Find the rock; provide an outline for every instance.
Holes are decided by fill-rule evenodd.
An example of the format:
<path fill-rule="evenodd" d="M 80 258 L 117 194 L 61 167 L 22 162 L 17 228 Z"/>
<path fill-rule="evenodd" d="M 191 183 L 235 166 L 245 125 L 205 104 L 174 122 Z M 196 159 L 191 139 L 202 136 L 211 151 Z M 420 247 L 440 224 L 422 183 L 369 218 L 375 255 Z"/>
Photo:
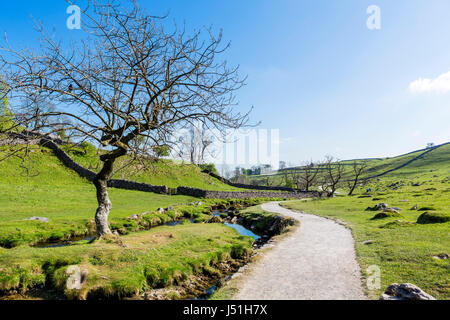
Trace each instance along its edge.
<path fill-rule="evenodd" d="M 449 254 L 447 253 L 442 253 L 444 254 L 440 254 L 436 256 L 433 256 L 433 258 L 440 260 L 445 260 L 449 259 Z"/>
<path fill-rule="evenodd" d="M 422 290 L 418 287 L 412 284 L 408 283 L 402 284 L 397 284 L 395 283 L 390 285 L 382 295 L 381 294 L 380 300 L 436 300 L 436 299 Z"/>
<path fill-rule="evenodd" d="M 24 220 L 27 221 L 37 221 L 44 222 L 48 223 L 49 221 L 49 219 L 44 217 L 32 217 Z"/>
<path fill-rule="evenodd" d="M 388 213 L 399 213 L 399 211 L 395 208 L 387 208 L 383 210 L 383 212 Z"/>
<path fill-rule="evenodd" d="M 233 224 L 236 224 L 238 219 L 236 216 L 234 218 L 233 216 L 233 220 L 232 218 L 230 222 Z"/>
<path fill-rule="evenodd" d="M 389 205 L 385 203 L 380 203 L 375 206 L 378 210 L 384 210 L 389 208 Z"/>
<path fill-rule="evenodd" d="M 376 241 L 372 240 L 367 240 L 362 242 L 361 243 L 361 244 L 366 245 L 372 244 Z"/>
<path fill-rule="evenodd" d="M 163 208 L 158 208 L 157 213 L 163 214 L 163 212 L 164 214 L 166 210 Z"/>
<path fill-rule="evenodd" d="M 138 220 L 139 219 L 139 215 L 135 214 L 133 215 L 129 217 L 128 216 L 128 220 Z"/>
<path fill-rule="evenodd" d="M 418 210 L 418 205 L 416 205 L 412 207 L 411 210 Z"/>
<path fill-rule="evenodd" d="M 402 209 L 397 207 L 393 207 L 390 209 L 393 209 L 397 211 L 402 211 Z"/>
<path fill-rule="evenodd" d="M 223 221 L 220 217 L 216 216 L 212 217 L 209 221 L 208 219 L 208 223 L 222 223 Z"/>
<path fill-rule="evenodd" d="M 198 206 L 202 206 L 203 204 L 203 202 L 197 202 L 196 205 Z"/>

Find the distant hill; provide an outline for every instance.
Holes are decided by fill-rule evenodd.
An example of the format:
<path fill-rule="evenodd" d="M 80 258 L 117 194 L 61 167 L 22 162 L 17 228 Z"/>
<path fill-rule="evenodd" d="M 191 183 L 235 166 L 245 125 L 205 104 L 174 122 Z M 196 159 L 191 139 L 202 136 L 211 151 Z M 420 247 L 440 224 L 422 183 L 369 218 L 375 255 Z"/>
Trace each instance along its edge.
<path fill-rule="evenodd" d="M 342 161 L 345 165 L 350 165 L 355 161 L 360 162 L 364 162 L 368 164 L 368 169 L 365 178 L 377 177 L 403 176 L 411 176 L 428 172 L 434 172 L 434 175 L 450 175 L 450 143 L 445 143 L 431 148 L 418 150 L 394 157 L 386 158 L 355 159 Z M 285 173 L 293 170 L 302 171 L 302 167 L 296 167 L 294 168 L 288 168 L 271 175 L 257 176 L 250 176 L 250 180 L 257 183 L 261 183 L 267 180 L 267 178 L 272 179 L 271 183 L 278 185 L 283 185 L 283 178 Z"/>

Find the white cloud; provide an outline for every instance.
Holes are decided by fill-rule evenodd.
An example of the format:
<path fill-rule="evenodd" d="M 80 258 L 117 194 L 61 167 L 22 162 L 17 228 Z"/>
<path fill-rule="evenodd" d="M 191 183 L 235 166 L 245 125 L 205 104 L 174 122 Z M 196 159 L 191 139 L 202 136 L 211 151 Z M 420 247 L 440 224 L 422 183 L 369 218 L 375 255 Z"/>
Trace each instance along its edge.
<path fill-rule="evenodd" d="M 409 86 L 410 92 L 417 93 L 445 93 L 450 92 L 450 72 L 447 72 L 434 79 L 424 78 L 420 78 L 412 82 Z"/>

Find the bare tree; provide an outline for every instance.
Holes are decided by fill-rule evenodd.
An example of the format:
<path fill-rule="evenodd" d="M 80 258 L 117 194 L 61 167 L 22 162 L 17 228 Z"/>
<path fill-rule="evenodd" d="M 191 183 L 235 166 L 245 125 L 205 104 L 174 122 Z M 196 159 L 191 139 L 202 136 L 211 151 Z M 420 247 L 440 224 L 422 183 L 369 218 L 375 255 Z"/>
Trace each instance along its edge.
<path fill-rule="evenodd" d="M 202 123 L 199 123 L 192 125 L 190 129 L 182 136 L 178 138 L 178 143 L 175 148 L 176 150 L 174 154 L 184 160 L 186 160 L 193 164 L 198 165 L 204 164 L 208 155 L 212 157 L 214 156 L 214 150 L 211 148 L 213 144 L 215 139 L 214 135 L 210 133 L 206 126 Z"/>
<path fill-rule="evenodd" d="M 47 101 L 52 101 L 55 110 L 34 113 L 32 108 L 23 108 L 13 113 L 21 115 L 24 126 L 37 117 L 45 118 L 47 125 L 42 128 L 47 133 L 56 128 L 72 133 L 72 139 L 84 139 L 102 146 L 101 161 L 103 166 L 93 181 L 97 191 L 98 208 L 95 215 L 98 236 L 112 233 L 107 222 L 112 205 L 108 195 L 107 181 L 112 176 L 115 160 L 128 154 L 145 153 L 149 146 L 168 144 L 172 133 L 199 120 L 206 126 L 220 130 L 240 128 L 248 122 L 248 113 L 235 112 L 235 92 L 244 85 L 236 67 L 229 67 L 226 61 L 218 60 L 228 45 L 222 45 L 222 35 L 215 36 L 211 29 L 202 29 L 191 34 L 176 26 L 169 26 L 165 18 L 150 16 L 134 2 L 88 0 L 89 6 L 82 10 L 82 26 L 87 35 L 83 40 L 73 40 L 68 47 L 50 35 L 41 22 L 36 21 L 36 28 L 40 35 L 40 46 L 37 50 L 27 49 L 13 49 L 6 38 L 0 49 L 0 72 L 5 78 L 4 83 L 12 99 L 27 99 L 36 95 Z M 134 149 L 132 143 L 138 137 L 144 137 L 144 142 Z"/>
<path fill-rule="evenodd" d="M 265 184 L 267 187 L 271 187 L 274 186 L 274 182 L 272 178 L 271 180 L 270 177 L 267 177 L 265 183 Z"/>
<path fill-rule="evenodd" d="M 347 180 L 349 191 L 348 195 L 351 196 L 358 185 L 360 181 L 361 177 L 366 171 L 368 166 L 366 162 L 360 162 L 354 161 L 352 165 L 352 179 L 348 181 Z"/>
<path fill-rule="evenodd" d="M 302 189 L 305 191 L 309 191 L 311 187 L 315 186 L 317 182 L 318 175 L 320 170 L 320 165 L 316 165 L 311 161 L 307 163 L 302 167 L 302 171 L 299 172 L 295 178 L 293 177 L 294 182 L 297 184 L 298 189 Z"/>
<path fill-rule="evenodd" d="M 343 176 L 345 172 L 345 167 L 343 163 L 338 160 L 336 160 L 331 156 L 326 156 L 325 161 L 321 165 L 322 177 L 321 175 L 322 183 L 322 190 L 328 192 L 329 197 L 333 197 L 337 189 L 340 185 L 342 181 Z"/>

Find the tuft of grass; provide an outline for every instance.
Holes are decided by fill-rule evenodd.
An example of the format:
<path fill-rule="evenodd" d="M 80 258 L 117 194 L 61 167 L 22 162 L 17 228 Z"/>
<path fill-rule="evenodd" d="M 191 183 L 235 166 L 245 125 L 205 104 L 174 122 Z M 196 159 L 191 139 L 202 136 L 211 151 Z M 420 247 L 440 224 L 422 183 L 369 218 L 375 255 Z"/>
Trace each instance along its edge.
<path fill-rule="evenodd" d="M 401 218 L 404 216 L 399 213 L 391 211 L 384 211 L 375 215 L 371 220 L 383 219 L 388 218 Z"/>

